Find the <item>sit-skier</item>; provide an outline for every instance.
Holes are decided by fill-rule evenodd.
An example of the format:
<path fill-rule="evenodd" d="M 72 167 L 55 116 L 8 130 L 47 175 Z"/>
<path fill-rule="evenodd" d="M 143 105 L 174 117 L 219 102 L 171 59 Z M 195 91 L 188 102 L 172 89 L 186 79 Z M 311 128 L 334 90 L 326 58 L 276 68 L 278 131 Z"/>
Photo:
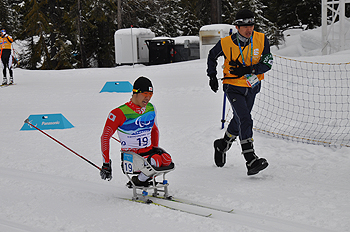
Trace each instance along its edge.
<path fill-rule="evenodd" d="M 151 156 L 150 161 L 151 165 L 155 167 L 162 167 L 169 166 L 172 162 L 171 156 L 162 149 L 158 147 L 159 139 L 159 132 L 157 124 L 155 106 L 149 101 L 153 95 L 153 87 L 152 83 L 148 78 L 141 76 L 133 83 L 133 94 L 130 101 L 112 110 L 108 115 L 101 138 L 101 147 L 103 159 L 103 165 L 100 174 L 102 179 L 112 180 L 112 167 L 109 153 L 110 149 L 110 139 L 117 130 L 121 146 L 121 150 L 134 152 L 146 159 Z M 141 172 L 138 176 L 132 176 L 132 182 L 137 186 L 141 186 L 148 187 L 150 184 L 150 178 Z"/>

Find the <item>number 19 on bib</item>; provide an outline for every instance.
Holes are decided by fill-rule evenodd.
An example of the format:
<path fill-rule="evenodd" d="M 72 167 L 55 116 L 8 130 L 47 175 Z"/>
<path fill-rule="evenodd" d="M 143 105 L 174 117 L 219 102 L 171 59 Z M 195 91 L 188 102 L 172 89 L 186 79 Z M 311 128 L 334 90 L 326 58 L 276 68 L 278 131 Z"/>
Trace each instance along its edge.
<path fill-rule="evenodd" d="M 123 166 L 125 173 L 133 173 L 133 155 L 125 153 L 123 155 Z"/>

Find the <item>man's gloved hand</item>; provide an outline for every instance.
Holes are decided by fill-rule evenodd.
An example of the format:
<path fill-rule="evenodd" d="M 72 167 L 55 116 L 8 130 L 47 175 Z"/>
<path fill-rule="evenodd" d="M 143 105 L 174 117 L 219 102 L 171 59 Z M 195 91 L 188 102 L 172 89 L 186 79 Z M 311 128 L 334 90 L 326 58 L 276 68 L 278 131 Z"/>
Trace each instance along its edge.
<path fill-rule="evenodd" d="M 248 74 L 252 73 L 251 67 L 249 66 L 245 66 L 245 67 L 238 61 L 235 62 L 237 66 L 235 67 L 230 67 L 230 74 L 236 75 L 236 76 L 240 77 L 246 74 Z"/>
<path fill-rule="evenodd" d="M 109 182 L 112 178 L 112 170 L 111 165 L 112 161 L 110 159 L 109 163 L 103 163 L 103 165 L 100 171 L 100 173 L 101 179 L 106 180 L 106 178 Z"/>
<path fill-rule="evenodd" d="M 218 89 L 218 84 L 219 86 L 218 81 L 218 79 L 217 79 L 215 74 L 212 74 L 208 77 L 210 78 L 209 83 L 210 86 L 212 90 L 216 93 Z"/>

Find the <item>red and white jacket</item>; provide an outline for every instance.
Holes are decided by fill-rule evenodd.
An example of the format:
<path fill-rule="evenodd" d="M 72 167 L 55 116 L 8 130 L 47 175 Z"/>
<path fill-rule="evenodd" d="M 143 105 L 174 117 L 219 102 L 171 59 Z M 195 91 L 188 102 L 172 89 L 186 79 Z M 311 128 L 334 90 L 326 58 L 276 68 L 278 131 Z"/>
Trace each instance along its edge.
<path fill-rule="evenodd" d="M 159 132 L 156 119 L 156 111 L 154 106 L 149 102 L 146 107 L 140 107 L 136 105 L 130 101 L 119 107 L 114 109 L 110 112 L 105 124 L 101 139 L 101 149 L 104 163 L 108 163 L 110 159 L 110 139 L 117 130 L 120 142 L 122 147 L 121 150 L 128 151 L 132 151 L 138 154 L 146 152 L 150 150 L 155 146 L 158 146 L 159 140 Z"/>

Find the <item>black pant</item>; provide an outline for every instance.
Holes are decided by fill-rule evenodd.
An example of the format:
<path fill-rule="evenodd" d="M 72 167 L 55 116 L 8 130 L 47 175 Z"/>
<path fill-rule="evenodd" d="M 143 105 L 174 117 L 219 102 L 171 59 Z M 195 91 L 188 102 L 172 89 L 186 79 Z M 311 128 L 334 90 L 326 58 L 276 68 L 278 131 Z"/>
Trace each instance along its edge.
<path fill-rule="evenodd" d="M 1 56 L 1 60 L 3 68 L 3 77 L 6 78 L 6 68 L 10 69 L 9 70 L 9 73 L 11 78 L 13 77 L 12 64 L 12 60 L 11 49 L 3 49 L 2 52 Z"/>
<path fill-rule="evenodd" d="M 240 140 L 249 139 L 247 138 L 252 138 L 253 134 L 253 121 L 251 115 L 251 111 L 253 107 L 256 95 L 256 94 L 260 92 L 261 84 L 260 82 L 258 85 L 253 88 L 247 87 L 243 87 L 235 86 L 227 84 L 224 84 L 223 88 L 230 103 L 232 107 L 233 113 L 233 117 L 230 122 L 227 129 L 228 132 L 233 135 L 239 136 Z"/>

